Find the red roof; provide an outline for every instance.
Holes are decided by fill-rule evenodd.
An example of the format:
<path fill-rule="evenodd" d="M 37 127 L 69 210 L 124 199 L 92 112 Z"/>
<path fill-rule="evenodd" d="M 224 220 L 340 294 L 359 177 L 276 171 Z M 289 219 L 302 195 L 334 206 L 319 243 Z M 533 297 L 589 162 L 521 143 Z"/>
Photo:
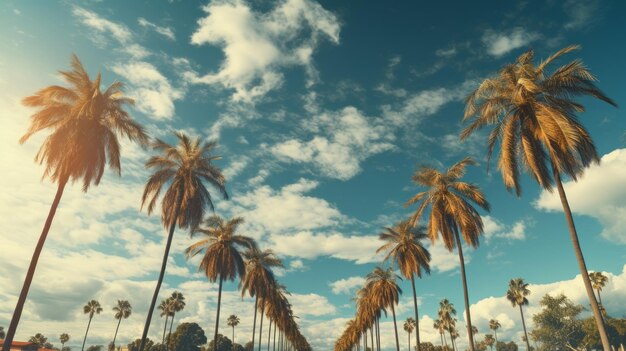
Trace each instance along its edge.
<path fill-rule="evenodd" d="M 35 345 L 34 343 L 28 342 L 16 341 L 12 341 L 12 347 L 17 346 L 26 346 Z M 3 343 L 4 340 L 0 340 L 0 343 Z"/>

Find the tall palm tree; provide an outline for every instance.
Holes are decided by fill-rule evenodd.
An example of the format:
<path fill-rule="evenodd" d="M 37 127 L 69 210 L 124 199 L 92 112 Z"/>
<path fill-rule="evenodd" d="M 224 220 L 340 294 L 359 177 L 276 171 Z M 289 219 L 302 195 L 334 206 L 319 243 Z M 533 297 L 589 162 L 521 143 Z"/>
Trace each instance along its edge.
<path fill-rule="evenodd" d="M 442 346 L 443 347 L 447 348 L 447 342 L 445 339 L 445 326 L 444 322 L 440 319 L 436 319 L 433 324 L 433 328 L 437 330 L 440 335 L 441 342 Z"/>
<path fill-rule="evenodd" d="M 455 329 L 456 331 L 456 319 L 455 317 L 457 312 L 453 304 L 447 299 L 442 299 L 439 304 L 438 316 L 444 330 L 447 330 L 450 336 L 453 350 L 455 349 L 454 343 L 452 338 L 452 334 Z"/>
<path fill-rule="evenodd" d="M 607 277 L 601 272 L 590 272 L 589 275 L 590 280 L 592 284 L 592 286 L 597 292 L 598 301 L 600 305 L 602 305 L 601 294 L 600 294 L 602 289 L 606 284 L 608 281 L 608 277 Z"/>
<path fill-rule="evenodd" d="M 271 250 L 266 250 L 262 251 L 255 247 L 244 252 L 243 255 L 246 261 L 246 273 L 241 283 L 242 298 L 247 292 L 250 297 L 255 297 L 254 314 L 252 336 L 252 345 L 254 345 L 256 329 L 257 312 L 259 309 L 259 298 L 261 298 L 261 310 L 264 310 L 263 301 L 271 292 L 271 288 L 275 283 L 275 278 L 271 268 L 278 267 L 283 267 L 281 260 L 277 258 Z"/>
<path fill-rule="evenodd" d="M 462 139 L 469 137 L 473 132 L 487 125 L 495 125 L 488 138 L 489 159 L 499 140 L 501 149 L 498 165 L 507 189 L 514 189 L 518 197 L 521 191 L 519 176 L 521 165 L 545 190 L 552 191 L 555 183 L 558 190 L 580 271 L 601 339 L 604 350 L 609 351 L 610 346 L 602 317 L 591 284 L 569 204 L 562 183 L 562 176 L 568 176 L 576 182 L 587 166 L 600 160 L 591 136 L 577 118 L 576 113 L 584 111 L 584 106 L 573 99 L 579 96 L 591 96 L 613 105 L 618 106 L 595 86 L 597 80 L 579 58 L 549 73 L 546 67 L 563 55 L 580 48 L 577 46 L 570 46 L 558 51 L 536 66 L 533 62 L 535 53 L 531 50 L 519 56 L 515 62 L 502 68 L 497 76 L 484 81 L 467 99 L 464 121 L 471 121 L 461 134 Z"/>
<path fill-rule="evenodd" d="M 471 318 L 466 274 L 461 240 L 459 234 L 462 234 L 464 241 L 469 245 L 475 248 L 479 246 L 479 237 L 483 232 L 483 223 L 480 215 L 474 207 L 472 202 L 488 212 L 490 207 L 483 193 L 476 185 L 461 181 L 461 179 L 465 174 L 465 168 L 469 165 L 475 165 L 475 161 L 468 157 L 453 165 L 444 173 L 429 167 L 423 166 L 413 175 L 413 181 L 420 186 L 427 187 L 427 191 L 420 192 L 407 201 L 406 205 L 420 204 L 411 218 L 411 224 L 415 226 L 427 207 L 431 208 L 428 225 L 428 235 L 433 242 L 441 238 L 446 248 L 451 252 L 457 247 L 459 256 L 467 321 L 467 328 L 470 351 L 474 351 L 474 346 L 471 325 Z"/>
<path fill-rule="evenodd" d="M 395 306 L 399 301 L 399 297 L 403 292 L 397 283 L 397 279 L 402 279 L 394 273 L 392 268 L 383 269 L 380 267 L 376 267 L 372 272 L 367 275 L 367 283 L 370 287 L 372 295 L 374 298 L 374 303 L 378 306 L 391 309 L 393 318 L 396 343 L 396 347 L 397 351 L 400 351 L 396 317 L 395 310 Z"/>
<path fill-rule="evenodd" d="M 411 351 L 410 338 L 411 334 L 416 328 L 417 323 L 416 322 L 413 318 L 409 317 L 405 322 L 403 326 L 403 328 L 408 334 L 408 350 Z M 418 351 L 419 350 L 419 346 L 417 346 Z"/>
<path fill-rule="evenodd" d="M 458 348 L 456 344 L 456 339 L 460 336 L 457 328 L 455 327 L 450 330 L 450 334 L 454 350 L 458 350 Z"/>
<path fill-rule="evenodd" d="M 165 317 L 164 325 L 163 329 L 161 346 L 162 350 L 166 349 L 165 337 L 167 329 L 168 321 L 169 318 L 172 314 L 172 302 L 171 298 L 167 298 L 162 300 L 159 305 L 158 308 L 161 312 L 160 313 L 160 317 Z"/>
<path fill-rule="evenodd" d="M 30 127 L 24 136 L 20 139 L 20 143 L 24 143 L 34 134 L 46 130 L 51 131 L 41 146 L 35 160 L 41 164 L 45 164 L 44 176 L 57 184 L 57 190 L 42 231 L 36 246 L 4 341 L 3 350 L 9 351 L 18 325 L 39 258 L 66 185 L 69 180 L 83 182 L 83 192 L 92 184 L 97 186 L 102 178 L 106 163 L 117 173 L 121 175 L 120 150 L 118 136 L 124 136 L 132 141 L 146 144 L 148 140 L 143 128 L 132 119 L 124 109 L 135 102 L 126 97 L 122 93 L 123 83 L 115 82 L 102 92 L 100 74 L 92 81 L 77 56 L 71 55 L 71 71 L 60 71 L 62 77 L 70 86 L 49 86 L 22 100 L 24 105 L 39 109 L 32 115 Z"/>
<path fill-rule="evenodd" d="M 95 314 L 100 314 L 103 310 L 99 302 L 95 300 L 90 300 L 83 308 L 83 310 L 84 314 L 88 314 L 89 315 L 89 319 L 82 346 L 81 351 L 84 351 L 85 344 L 88 333 L 92 319 Z"/>
<path fill-rule="evenodd" d="M 114 318 L 118 320 L 117 326 L 115 331 L 114 338 L 112 343 L 115 348 L 115 343 L 120 324 L 122 319 L 128 319 L 132 312 L 132 307 L 128 300 L 118 300 L 117 305 L 113 309 L 114 313 Z"/>
<path fill-rule="evenodd" d="M 497 342 L 498 344 L 497 331 L 500 327 L 501 329 L 501 325 L 499 321 L 495 319 L 491 319 L 489 322 L 489 328 L 494 331 L 495 340 L 496 350 L 497 351 Z"/>
<path fill-rule="evenodd" d="M 528 305 L 529 301 L 526 297 L 530 294 L 530 290 L 528 288 L 528 284 L 524 282 L 524 280 L 520 278 L 510 280 L 509 287 L 506 296 L 511 303 L 513 307 L 518 306 L 520 311 L 521 319 L 524 331 L 525 340 L 527 345 L 527 350 L 530 350 L 530 345 L 528 340 L 528 336 L 525 323 L 522 306 Z"/>
<path fill-rule="evenodd" d="M 484 341 L 485 345 L 489 346 L 492 351 L 493 351 L 493 346 L 496 341 L 495 340 L 493 335 L 489 334 L 485 334 L 484 339 Z"/>
<path fill-rule="evenodd" d="M 61 333 L 59 339 L 60 341 L 62 346 L 60 351 L 65 351 L 64 348 L 65 343 L 66 343 L 70 340 L 70 336 L 66 333 Z"/>
<path fill-rule="evenodd" d="M 235 346 L 235 327 L 239 325 L 240 321 L 239 317 L 235 315 L 230 315 L 228 318 L 227 322 L 228 326 L 232 327 L 232 334 L 233 346 L 233 350 L 235 349 L 234 344 Z"/>
<path fill-rule="evenodd" d="M 408 221 L 403 221 L 397 224 L 395 228 L 386 228 L 385 232 L 379 234 L 379 239 L 386 243 L 378 249 L 377 253 L 383 251 L 388 253 L 384 260 L 392 259 L 394 263 L 398 266 L 402 275 L 406 278 L 411 280 L 413 295 L 415 317 L 416 343 L 416 350 L 420 351 L 419 322 L 419 318 L 417 300 L 415 285 L 415 276 L 421 278 L 422 272 L 423 271 L 430 275 L 430 269 L 429 265 L 431 257 L 427 249 L 423 246 L 422 241 L 428 237 L 424 232 L 425 228 L 411 226 Z"/>
<path fill-rule="evenodd" d="M 202 239 L 188 247 L 185 252 L 188 258 L 193 257 L 200 253 L 204 253 L 199 266 L 199 270 L 205 273 L 210 282 L 215 282 L 219 279 L 218 297 L 214 338 L 214 345 L 217 345 L 223 280 L 232 281 L 239 277 L 240 279 L 244 277 L 246 272 L 245 262 L 240 252 L 241 249 L 249 249 L 257 246 L 253 239 L 236 233 L 238 228 L 243 222 L 243 218 L 236 217 L 229 220 L 225 220 L 218 216 L 214 215 L 206 219 L 205 228 L 194 228 L 191 233 L 192 237 L 196 235 L 203 235 Z"/>
<path fill-rule="evenodd" d="M 180 292 L 174 291 L 170 297 L 171 303 L 170 309 L 171 311 L 171 318 L 170 325 L 168 333 L 168 336 L 166 340 L 169 340 L 171 335 L 174 321 L 175 314 L 181 311 L 185 308 L 186 304 L 184 295 Z M 166 342 L 166 347 L 168 344 Z"/>
<path fill-rule="evenodd" d="M 169 230 L 159 276 L 147 315 L 139 351 L 144 351 L 145 343 L 151 320 L 165 272 L 174 232 L 177 224 L 180 229 L 195 228 L 201 223 L 207 207 L 213 212 L 213 198 L 204 183 L 208 183 L 220 192 L 224 199 L 229 199 L 225 187 L 225 179 L 220 168 L 214 165 L 214 161 L 219 160 L 220 156 L 214 156 L 213 152 L 217 145 L 214 141 L 202 143 L 199 138 L 191 139 L 183 133 L 177 132 L 174 134 L 178 140 L 178 145 L 174 146 L 158 139 L 152 144 L 154 150 L 161 153 L 150 158 L 146 164 L 146 168 L 155 170 L 146 183 L 142 199 L 142 207 L 147 206 L 148 215 L 153 212 L 163 187 L 167 187 L 161 203 L 161 222 Z"/>

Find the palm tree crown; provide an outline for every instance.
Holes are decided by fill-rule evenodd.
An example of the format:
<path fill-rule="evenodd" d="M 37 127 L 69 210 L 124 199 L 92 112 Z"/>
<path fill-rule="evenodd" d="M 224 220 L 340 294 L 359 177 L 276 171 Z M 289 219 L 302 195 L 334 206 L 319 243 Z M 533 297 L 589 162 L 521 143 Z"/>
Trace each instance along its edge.
<path fill-rule="evenodd" d="M 228 318 L 228 323 L 227 321 L 228 326 L 235 327 L 239 325 L 240 321 L 239 317 L 235 315 L 230 315 Z"/>
<path fill-rule="evenodd" d="M 528 299 L 525 297 L 530 294 L 530 290 L 528 288 L 528 283 L 525 283 L 523 279 L 519 278 L 515 278 L 517 279 L 512 279 L 509 283 L 509 288 L 506 295 L 507 298 L 511 303 L 514 307 L 519 306 L 523 306 L 528 305 Z"/>
<path fill-rule="evenodd" d="M 272 268 L 276 267 L 281 268 L 283 267 L 281 260 L 277 258 L 272 250 L 267 249 L 262 251 L 258 247 L 253 247 L 242 253 L 246 261 L 246 273 L 241 283 L 242 287 L 241 289 L 243 297 L 247 292 L 252 297 L 259 295 L 262 297 L 267 296 L 271 292 L 270 287 L 275 283 L 275 277 Z"/>
<path fill-rule="evenodd" d="M 113 310 L 115 313 L 114 318 L 117 319 L 122 319 L 122 318 L 126 319 L 131 315 L 132 311 L 132 307 L 128 300 L 118 300 L 117 304 L 114 308 L 113 306 Z"/>
<path fill-rule="evenodd" d="M 103 310 L 103 309 L 98 301 L 94 300 L 90 300 L 83 308 L 84 315 L 85 314 L 89 314 L 90 319 L 91 318 L 96 314 L 100 314 Z"/>
<path fill-rule="evenodd" d="M 600 292 L 604 286 L 605 286 L 608 281 L 608 277 L 607 277 L 601 272 L 590 272 L 589 275 L 593 288 Z"/>
<path fill-rule="evenodd" d="M 430 273 L 430 267 L 429 265 L 431 256 L 427 249 L 423 246 L 422 242 L 427 236 L 421 227 L 415 228 L 407 221 L 402 221 L 393 228 L 387 227 L 383 233 L 379 234 L 379 239 L 386 243 L 376 250 L 377 254 L 382 251 L 387 253 L 384 261 L 391 260 L 399 267 L 400 271 L 405 278 L 410 279 L 413 274 L 421 278 L 422 272 Z"/>

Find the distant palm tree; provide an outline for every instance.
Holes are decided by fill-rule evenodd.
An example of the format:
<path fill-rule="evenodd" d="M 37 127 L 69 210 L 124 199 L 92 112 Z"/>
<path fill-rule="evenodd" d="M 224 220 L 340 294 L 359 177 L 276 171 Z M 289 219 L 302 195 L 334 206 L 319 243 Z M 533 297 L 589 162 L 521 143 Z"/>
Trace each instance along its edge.
<path fill-rule="evenodd" d="M 227 323 L 231 328 L 232 326 L 232 333 L 233 347 L 233 351 L 235 348 L 235 327 L 239 325 L 240 321 L 239 317 L 235 315 L 230 315 L 228 318 Z"/>
<path fill-rule="evenodd" d="M 496 351 L 497 351 L 497 345 L 498 341 L 497 336 L 497 330 L 502 327 L 499 321 L 495 319 L 491 319 L 489 322 L 489 328 L 494 331 L 495 339 Z"/>
<path fill-rule="evenodd" d="M 484 341 L 485 345 L 489 346 L 491 350 L 493 350 L 493 346 L 495 342 L 494 336 L 490 334 L 486 334 L 484 337 Z"/>
<path fill-rule="evenodd" d="M 461 240 L 459 234 L 463 236 L 464 241 L 474 248 L 479 246 L 479 237 L 483 232 L 483 223 L 480 215 L 472 205 L 472 202 L 488 212 L 490 206 L 481 190 L 476 185 L 460 181 L 465 174 L 465 168 L 469 165 L 475 165 L 475 161 L 468 157 L 453 165 L 445 173 L 423 165 L 414 175 L 412 180 L 417 184 L 428 188 L 428 190 L 417 194 L 407 201 L 406 205 L 420 204 L 411 219 L 411 224 L 415 226 L 427 207 L 431 208 L 428 225 L 428 235 L 433 242 L 441 238 L 446 248 L 451 252 L 456 247 L 458 251 L 460 264 L 467 321 L 467 328 L 470 351 L 475 351 L 471 327 L 471 318 L 465 266 Z"/>
<path fill-rule="evenodd" d="M 132 307 L 130 303 L 126 300 L 118 300 L 117 305 L 112 309 L 115 313 L 114 317 L 118 320 L 118 323 L 115 331 L 114 338 L 112 343 L 115 348 L 115 343 L 120 324 L 122 319 L 127 319 L 132 313 Z"/>
<path fill-rule="evenodd" d="M 520 311 L 521 319 L 524 331 L 525 340 L 527 345 L 527 350 L 530 350 L 530 345 L 528 339 L 528 335 L 526 329 L 522 306 L 529 304 L 528 299 L 525 297 L 530 294 L 530 290 L 528 288 L 528 284 L 524 282 L 524 280 L 520 278 L 515 278 L 517 279 L 512 279 L 509 283 L 509 288 L 507 292 L 506 296 L 513 306 L 513 307 L 518 306 Z"/>
<path fill-rule="evenodd" d="M 402 279 L 394 273 L 392 268 L 383 269 L 380 267 L 376 267 L 372 272 L 367 275 L 367 282 L 375 299 L 374 303 L 378 306 L 391 309 L 393 318 L 396 343 L 396 347 L 397 351 L 400 350 L 397 326 L 395 310 L 395 306 L 399 301 L 399 297 L 403 292 L 397 283 L 397 279 Z"/>
<path fill-rule="evenodd" d="M 6 335 L 5 330 L 4 332 L 4 327 L 1 327 L 0 325 L 0 339 L 4 339 Z"/>
<path fill-rule="evenodd" d="M 207 228 L 194 228 L 191 233 L 192 237 L 196 235 L 203 235 L 202 239 L 188 247 L 185 252 L 188 259 L 200 253 L 204 253 L 199 266 L 199 270 L 205 273 L 210 282 L 216 282 L 219 277 L 219 282 L 215 330 L 214 337 L 214 345 L 217 345 L 223 280 L 232 281 L 239 277 L 240 279 L 244 277 L 246 272 L 245 262 L 240 252 L 241 249 L 250 249 L 256 247 L 255 241 L 249 237 L 237 234 L 237 230 L 243 222 L 243 218 L 237 217 L 227 220 L 215 215 L 208 218 L 205 224 Z"/>
<path fill-rule="evenodd" d="M 60 351 L 64 351 L 64 347 L 65 343 L 66 343 L 70 340 L 70 336 L 66 333 L 61 333 L 59 339 L 60 341 L 62 346 Z"/>
<path fill-rule="evenodd" d="M 176 291 L 170 296 L 171 304 L 170 308 L 171 312 L 171 318 L 169 330 L 167 340 L 169 340 L 171 335 L 174 321 L 175 314 L 181 311 L 185 308 L 186 304 L 184 295 L 180 292 Z M 169 343 L 166 342 L 166 350 Z"/>
<path fill-rule="evenodd" d="M 408 350 L 410 351 L 411 349 L 410 337 L 412 332 L 416 329 L 416 322 L 413 318 L 409 317 L 405 322 L 403 326 L 403 328 L 408 334 Z M 419 346 L 417 346 L 418 351 L 419 350 Z"/>
<path fill-rule="evenodd" d="M 84 351 L 85 344 L 88 333 L 92 319 L 95 313 L 96 314 L 100 314 L 103 310 L 99 302 L 95 300 L 90 300 L 83 308 L 83 310 L 84 314 L 88 314 L 89 315 L 89 319 L 87 327 L 82 346 L 81 351 Z"/>
<path fill-rule="evenodd" d="M 456 310 L 453 304 L 447 299 L 440 300 L 438 313 L 439 319 L 442 324 L 443 329 L 448 331 L 450 336 L 451 341 L 453 350 L 456 349 L 452 338 L 452 334 L 455 329 L 456 331 Z"/>
<path fill-rule="evenodd" d="M 40 333 L 36 333 L 35 335 L 30 337 L 29 340 L 29 342 L 38 345 L 39 348 L 45 348 L 45 346 L 48 342 L 48 340 L 44 335 Z"/>
<path fill-rule="evenodd" d="M 162 336 L 162 341 L 161 346 L 162 350 L 166 349 L 165 337 L 167 329 L 169 316 L 172 316 L 172 309 L 173 305 L 172 300 L 171 298 L 167 298 L 162 300 L 159 305 L 158 308 L 161 312 L 160 313 L 160 317 L 165 317 L 165 319 Z"/>
<path fill-rule="evenodd" d="M 27 141 L 32 135 L 45 130 L 50 130 L 50 134 L 41 146 L 35 160 L 45 165 L 44 177 L 49 177 L 52 182 L 57 184 L 57 191 L 31 260 L 4 342 L 3 350 L 8 351 L 13 340 L 36 268 L 38 261 L 67 182 L 81 180 L 83 184 L 83 191 L 87 191 L 91 184 L 98 185 L 100 181 L 107 162 L 116 173 L 121 174 L 120 151 L 118 136 L 124 136 L 132 141 L 146 144 L 148 138 L 141 126 L 133 121 L 125 110 L 126 105 L 132 105 L 134 100 L 124 97 L 122 90 L 123 84 L 116 81 L 103 92 L 100 88 L 101 82 L 100 73 L 93 82 L 77 56 L 71 55 L 71 71 L 60 71 L 61 75 L 71 87 L 49 86 L 26 98 L 22 101 L 25 106 L 39 108 L 36 113 L 32 115 L 30 127 L 24 136 L 20 139 L 20 143 Z"/>
<path fill-rule="evenodd" d="M 601 272 L 589 272 L 589 277 L 593 287 L 597 292 L 598 300 L 599 304 L 602 305 L 601 294 L 600 294 L 602 289 L 606 284 L 608 282 L 608 278 Z"/>
<path fill-rule="evenodd" d="M 455 350 L 458 350 L 458 348 L 456 344 L 456 339 L 460 336 L 458 331 L 456 327 L 455 327 L 450 330 L 450 331 L 452 343 Z"/>
<path fill-rule="evenodd" d="M 277 258 L 271 250 L 266 250 L 262 251 L 255 247 L 244 252 L 243 255 L 246 261 L 246 273 L 241 283 L 242 298 L 247 292 L 250 297 L 255 297 L 254 314 L 252 336 L 252 344 L 254 348 L 256 328 L 257 312 L 259 309 L 264 311 L 264 300 L 271 292 L 271 287 L 275 285 L 275 277 L 272 271 L 272 267 L 283 267 L 281 260 Z M 258 303 L 261 297 L 261 307 Z"/>
<path fill-rule="evenodd" d="M 160 194 L 163 187 L 168 187 L 161 203 L 161 222 L 169 230 L 159 276 L 148 312 L 143 332 L 139 351 L 144 351 L 145 343 L 149 329 L 150 323 L 164 275 L 174 232 L 177 224 L 180 229 L 196 228 L 202 220 L 207 207 L 213 212 L 214 207 L 211 195 L 205 186 L 205 182 L 210 184 L 222 194 L 224 199 L 228 198 L 225 187 L 225 179 L 220 169 L 212 163 L 221 158 L 212 154 L 217 145 L 214 141 L 202 143 L 199 138 L 191 139 L 183 133 L 175 132 L 179 145 L 173 146 L 157 139 L 153 144 L 153 148 L 162 154 L 151 157 L 146 164 L 146 168 L 154 169 L 154 173 L 149 177 L 145 187 L 142 199 L 142 207 L 147 206 L 148 215 L 153 212 Z"/>
<path fill-rule="evenodd" d="M 472 328 L 473 341 L 476 346 L 476 336 L 478 333 L 479 332 L 477 327 L 473 325 Z"/>
<path fill-rule="evenodd" d="M 447 342 L 445 339 L 445 332 L 446 330 L 444 322 L 440 319 L 436 319 L 433 324 L 433 328 L 437 330 L 440 335 L 440 336 L 442 347 L 445 346 L 447 349 Z"/>
<path fill-rule="evenodd" d="M 556 184 L 570 232 L 570 236 L 604 350 L 609 351 L 611 348 L 599 307 L 596 301 L 571 211 L 562 183 L 562 176 L 567 176 L 576 181 L 590 164 L 600 162 L 592 137 L 577 118 L 576 113 L 584 111 L 584 106 L 573 99 L 579 96 L 594 97 L 615 106 L 618 106 L 595 86 L 597 80 L 579 58 L 547 74 L 547 66 L 561 56 L 579 48 L 579 46 L 570 46 L 556 52 L 538 65 L 533 64 L 534 54 L 532 49 L 519 56 L 515 62 L 502 68 L 497 76 L 484 81 L 467 99 L 464 121 L 472 120 L 461 134 L 462 139 L 469 137 L 473 132 L 487 125 L 495 125 L 488 138 L 488 159 L 499 142 L 501 151 L 498 164 L 506 189 L 514 189 L 518 197 L 521 191 L 519 176 L 522 167 L 546 190 L 551 191 Z"/>
<path fill-rule="evenodd" d="M 423 227 L 416 228 L 410 225 L 408 221 L 402 221 L 393 228 L 386 228 L 385 232 L 379 234 L 379 239 L 386 243 L 375 252 L 387 252 L 386 260 L 392 259 L 395 264 L 399 267 L 400 271 L 404 277 L 411 280 L 413 295 L 415 317 L 416 343 L 416 350 L 420 351 L 419 322 L 419 318 L 417 300 L 415 285 L 415 276 L 421 278 L 423 271 L 430 275 L 430 264 L 431 255 L 421 242 L 427 238 Z"/>

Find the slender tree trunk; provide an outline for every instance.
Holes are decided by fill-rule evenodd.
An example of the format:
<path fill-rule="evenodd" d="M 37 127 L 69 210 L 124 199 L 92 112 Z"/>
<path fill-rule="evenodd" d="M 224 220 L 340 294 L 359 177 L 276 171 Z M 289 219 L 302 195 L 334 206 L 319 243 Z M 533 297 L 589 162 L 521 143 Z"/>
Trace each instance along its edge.
<path fill-rule="evenodd" d="M 410 339 L 411 333 L 408 333 L 408 350 L 411 351 L 410 343 Z"/>
<path fill-rule="evenodd" d="M 217 349 L 217 344 L 219 325 L 220 312 L 221 304 L 221 298 L 223 282 L 223 276 L 220 274 L 218 293 L 217 311 L 215 328 L 214 339 L 214 348 Z"/>
<path fill-rule="evenodd" d="M 33 279 L 37 264 L 58 206 L 60 202 L 63 192 L 69 178 L 65 177 L 59 181 L 58 188 L 42 231 L 32 256 L 26 276 L 10 323 L 4 339 L 3 347 L 3 351 L 10 351 L 11 345 L 19 323 L 25 302 Z"/>
<path fill-rule="evenodd" d="M 373 351 L 375 350 L 374 337 L 374 329 L 373 324 L 375 323 L 372 323 L 372 327 L 370 329 L 370 333 L 371 349 Z"/>
<path fill-rule="evenodd" d="M 262 331 L 264 315 L 265 298 L 262 298 L 261 303 L 260 323 L 259 334 L 259 338 L 258 351 L 261 351 L 262 337 Z"/>
<path fill-rule="evenodd" d="M 498 350 L 498 344 L 497 329 L 492 329 L 494 330 L 495 340 L 496 341 L 495 344 L 496 351 Z"/>
<path fill-rule="evenodd" d="M 233 350 L 235 350 L 235 339 L 234 328 L 234 324 L 232 327 L 232 336 Z"/>
<path fill-rule="evenodd" d="M 169 349 L 169 341 L 171 338 L 172 329 L 174 321 L 175 316 L 175 312 L 174 312 L 171 318 L 170 325 L 167 338 L 166 339 L 166 351 Z"/>
<path fill-rule="evenodd" d="M 447 340 L 445 336 L 445 332 L 441 333 L 441 334 L 443 338 L 443 342 L 445 346 L 446 349 L 448 349 Z"/>
<path fill-rule="evenodd" d="M 62 343 L 62 346 L 60 351 L 64 351 L 64 343 Z"/>
<path fill-rule="evenodd" d="M 182 196 L 177 201 L 177 203 L 172 222 L 170 225 L 167 241 L 163 256 L 161 269 L 149 309 L 147 315 L 146 321 L 142 335 L 140 346 L 138 351 L 144 351 L 146 341 L 150 326 L 151 320 L 156 303 L 162 283 L 167 265 L 167 262 L 176 225 L 179 213 L 182 203 Z"/>
<path fill-rule="evenodd" d="M 169 316 L 166 311 L 166 317 L 163 330 L 162 338 L 162 342 L 161 346 L 162 350 L 164 350 L 166 346 L 165 343 L 165 336 L 168 324 L 168 320 Z"/>
<path fill-rule="evenodd" d="M 397 327 L 395 311 L 395 308 L 393 302 L 391 305 L 392 313 L 393 318 L 395 335 L 396 345 L 397 351 L 400 351 L 398 334 Z"/>
<path fill-rule="evenodd" d="M 526 341 L 527 351 L 531 351 L 527 331 L 526 329 L 524 316 L 523 312 L 522 305 L 519 305 L 520 312 L 522 324 L 523 325 L 524 333 Z"/>
<path fill-rule="evenodd" d="M 415 316 L 415 320 L 416 342 L 416 351 L 421 351 L 419 327 L 419 321 L 418 306 L 416 296 L 415 280 L 415 276 L 414 273 L 411 277 L 412 288 L 413 292 L 413 297 Z"/>
<path fill-rule="evenodd" d="M 367 331 L 367 326 L 364 331 L 364 350 L 367 351 L 368 342 L 367 335 L 368 334 Z"/>
<path fill-rule="evenodd" d="M 594 295 L 593 289 L 589 278 L 589 274 L 586 265 L 580 244 L 570 208 L 561 180 L 559 173 L 553 162 L 552 165 L 554 178 L 557 186 L 565 216 L 568 224 L 571 239 L 577 259 L 580 271 L 596 323 L 602 343 L 604 351 L 611 351 L 611 348 L 608 337 L 606 332 L 603 318 Z"/>
<path fill-rule="evenodd" d="M 276 323 L 274 328 L 273 343 L 273 348 L 272 346 L 273 351 L 276 351 L 276 331 L 277 333 Z"/>
<path fill-rule="evenodd" d="M 255 297 L 254 313 L 253 326 L 252 346 L 252 350 L 254 350 L 255 342 L 255 333 L 257 316 L 258 298 L 258 292 Z"/>
<path fill-rule="evenodd" d="M 267 351 L 271 350 L 270 349 L 271 339 L 272 332 L 271 334 L 272 328 L 273 320 L 268 318 L 270 321 L 268 332 L 268 336 Z"/>
<path fill-rule="evenodd" d="M 600 289 L 597 289 L 598 301 L 599 305 L 602 305 L 601 297 L 601 293 Z"/>
<path fill-rule="evenodd" d="M 376 336 L 377 350 L 380 351 L 380 327 L 379 318 L 381 318 L 377 316 L 376 319 Z"/>
<path fill-rule="evenodd" d="M 444 347 L 444 344 L 443 335 L 440 331 L 439 335 L 440 333 L 440 339 L 442 347 Z"/>
<path fill-rule="evenodd" d="M 87 328 L 85 334 L 82 346 L 81 351 L 84 351 L 86 340 L 90 326 L 91 320 L 92 322 L 93 314 L 90 314 L 90 318 L 89 319 Z"/>
<path fill-rule="evenodd" d="M 456 239 L 459 256 L 461 270 L 462 276 L 462 280 L 464 292 L 464 299 L 466 312 L 467 322 L 467 327 L 469 346 L 469 351 L 475 351 L 474 344 L 473 340 L 474 340 L 473 336 L 471 318 L 469 299 L 467 286 L 467 282 L 465 268 L 463 253 L 461 242 L 459 236 L 458 230 L 456 227 L 454 231 Z"/>
<path fill-rule="evenodd" d="M 449 333 L 451 341 L 452 350 L 454 351 L 456 350 L 455 347 L 454 339 L 453 339 L 451 331 L 449 329 Z"/>
<path fill-rule="evenodd" d="M 113 342 L 114 347 L 115 347 L 115 343 L 117 334 L 119 329 L 119 327 L 121 323 L 122 318 L 119 318 L 117 326 L 115 332 Z"/>

